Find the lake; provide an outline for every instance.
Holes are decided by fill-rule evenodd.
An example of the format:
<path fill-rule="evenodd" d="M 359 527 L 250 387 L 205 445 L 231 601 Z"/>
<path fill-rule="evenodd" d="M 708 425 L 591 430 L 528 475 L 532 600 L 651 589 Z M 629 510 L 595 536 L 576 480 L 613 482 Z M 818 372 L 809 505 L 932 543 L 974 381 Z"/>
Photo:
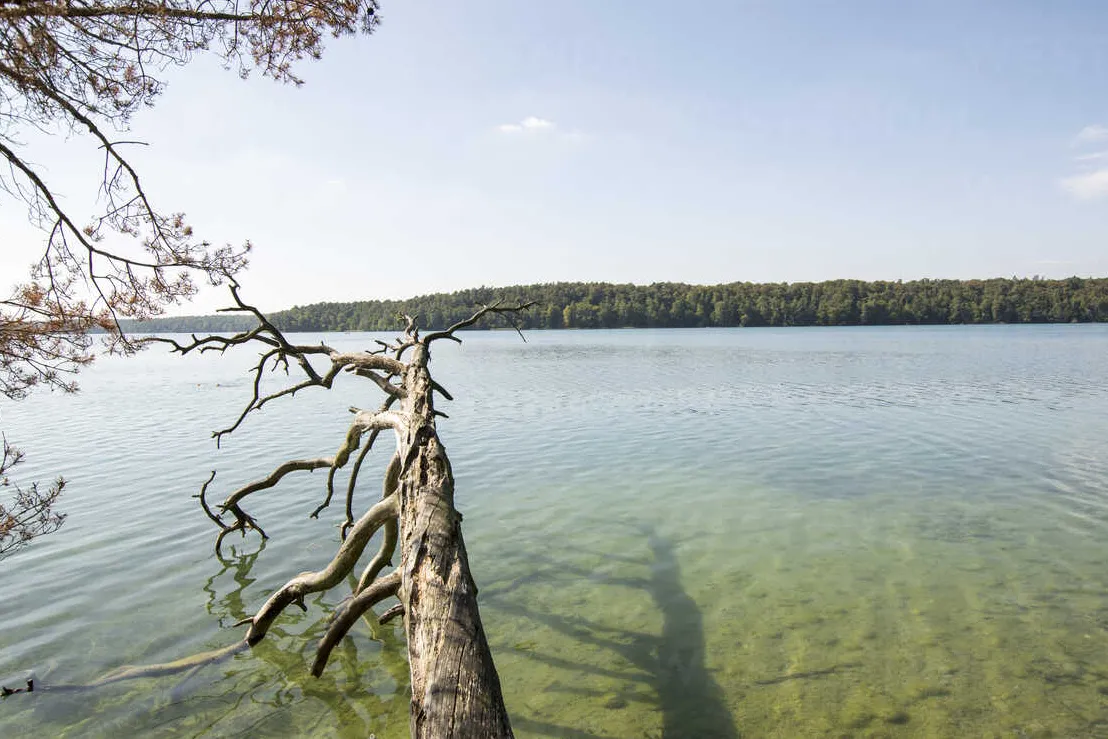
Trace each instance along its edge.
<path fill-rule="evenodd" d="M 567 331 L 466 333 L 463 346 L 436 344 L 431 369 L 455 397 L 439 427 L 457 479 L 457 497 L 485 623 L 518 737 L 1108 737 L 1108 325 L 1025 326 Z M 169 661 L 242 638 L 232 624 L 255 611 L 287 578 L 327 563 L 337 545 L 342 503 L 308 518 L 324 494 L 325 473 L 299 473 L 245 503 L 272 538 L 228 538 L 221 558 L 213 553 L 216 531 L 192 497 L 214 468 L 213 501 L 289 459 L 335 453 L 350 418 L 347 407 L 379 404 L 375 385 L 346 375 L 331 393 L 315 389 L 269 405 L 216 448 L 209 432 L 230 424 L 249 397 L 253 353 L 177 358 L 156 347 L 133 359 L 104 359 L 83 375 L 79 395 L 42 394 L 3 408 L 3 430 L 29 457 L 15 476 L 22 482 L 65 474 L 65 527 L 0 563 L 0 682 L 19 685 L 31 669 L 44 685 L 85 682 L 121 665 Z M 286 612 L 256 649 L 192 674 L 120 683 L 95 690 L 18 695 L 0 701 L 0 736 L 406 736 L 408 672 L 401 628 L 356 626 L 318 680 L 309 675 L 315 645 L 343 588 Z M 361 473 L 363 506 L 376 499 L 390 445 L 383 442 Z M 339 349 L 366 349 L 374 334 L 331 334 L 325 340 Z"/>

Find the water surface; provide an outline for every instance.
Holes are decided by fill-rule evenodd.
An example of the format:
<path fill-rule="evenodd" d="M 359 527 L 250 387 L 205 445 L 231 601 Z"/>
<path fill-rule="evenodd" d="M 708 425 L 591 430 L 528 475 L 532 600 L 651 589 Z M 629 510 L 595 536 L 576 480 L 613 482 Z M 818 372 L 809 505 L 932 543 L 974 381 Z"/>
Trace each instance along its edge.
<path fill-rule="evenodd" d="M 1068 326 L 532 332 L 526 345 L 511 333 L 467 333 L 465 345 L 437 347 L 432 369 L 457 399 L 439 427 L 451 457 L 483 614 L 518 736 L 605 737 L 1108 736 L 1108 326 Z M 66 474 L 66 527 L 0 564 L 0 676 L 10 685 L 32 669 L 43 684 L 84 682 L 124 663 L 160 662 L 231 643 L 241 634 L 231 628 L 292 575 L 324 565 L 335 549 L 341 505 L 308 519 L 323 494 L 325 475 L 301 473 L 247 503 L 272 539 L 234 539 L 219 559 L 211 552 L 216 532 L 191 497 L 215 468 L 214 498 L 292 458 L 334 453 L 354 405 L 370 408 L 379 401 L 372 384 L 348 377 L 335 392 L 310 391 L 268 407 L 215 449 L 209 431 L 231 422 L 248 396 L 252 355 L 181 359 L 154 349 L 134 359 L 103 361 L 86 374 L 80 396 L 43 395 L 3 408 L 5 434 L 29 453 L 20 480 Z M 309 611 L 288 610 L 258 649 L 195 674 L 125 683 L 93 691 L 15 696 L 0 703 L 0 736 L 406 736 L 408 675 L 401 630 L 358 625 L 319 680 L 308 675 L 315 643 L 342 592 L 309 600 Z M 365 503 L 377 497 L 385 446 L 362 476 Z M 372 334 L 327 335 L 341 349 L 365 348 Z"/>

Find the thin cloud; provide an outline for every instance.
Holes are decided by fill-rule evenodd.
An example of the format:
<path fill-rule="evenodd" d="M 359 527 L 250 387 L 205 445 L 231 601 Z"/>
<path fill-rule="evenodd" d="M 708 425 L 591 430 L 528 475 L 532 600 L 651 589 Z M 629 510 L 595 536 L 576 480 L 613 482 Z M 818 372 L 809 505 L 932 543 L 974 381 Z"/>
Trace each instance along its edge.
<path fill-rule="evenodd" d="M 1101 124 L 1091 124 L 1083 128 L 1074 138 L 1074 144 L 1078 145 L 1101 142 L 1108 140 L 1108 127 Z"/>
<path fill-rule="evenodd" d="M 519 122 L 503 124 L 497 126 L 497 130 L 504 133 L 519 133 L 527 131 L 537 132 L 547 130 L 552 130 L 556 128 L 556 124 L 552 121 L 534 116 L 528 116 Z"/>
<path fill-rule="evenodd" d="M 1090 200 L 1108 196 L 1108 168 L 1104 168 L 1064 178 L 1060 182 L 1061 187 L 1075 197 L 1081 200 Z"/>
<path fill-rule="evenodd" d="M 590 135 L 582 131 L 575 129 L 562 134 L 562 138 L 571 143 L 583 143 L 591 139 Z"/>
<path fill-rule="evenodd" d="M 1074 147 L 1083 146 L 1087 148 L 1086 153 L 1074 154 L 1072 160 L 1077 173 L 1058 179 L 1058 185 L 1076 199 L 1086 201 L 1108 197 L 1108 151 L 1103 148 L 1104 142 L 1108 141 L 1108 126 L 1098 123 L 1093 123 L 1082 128 L 1071 141 Z"/>
<path fill-rule="evenodd" d="M 541 140 L 548 142 L 561 142 L 569 146 L 578 146 L 594 140 L 594 136 L 579 129 L 573 128 L 566 129 L 551 120 L 535 116 L 528 116 L 517 122 L 497 125 L 494 130 L 508 137 L 523 139 Z"/>

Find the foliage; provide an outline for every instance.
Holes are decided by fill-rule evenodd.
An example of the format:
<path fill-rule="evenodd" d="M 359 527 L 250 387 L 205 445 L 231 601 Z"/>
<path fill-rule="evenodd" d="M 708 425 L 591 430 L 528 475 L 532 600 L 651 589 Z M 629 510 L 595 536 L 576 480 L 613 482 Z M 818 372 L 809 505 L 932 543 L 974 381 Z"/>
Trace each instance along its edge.
<path fill-rule="evenodd" d="M 194 295 L 197 278 L 218 285 L 245 267 L 250 245 L 216 247 L 196 237 L 183 214 L 155 206 L 124 149 L 135 142 L 121 139 L 135 111 L 153 104 L 165 86 L 159 75 L 171 66 L 185 65 L 199 52 L 210 52 L 244 76 L 253 68 L 278 81 L 300 84 L 292 69 L 298 60 L 320 57 L 325 37 L 372 32 L 378 23 L 377 0 L 0 0 L 0 165 L 0 192 L 25 205 L 31 222 L 45 231 L 45 244 L 25 283 L 15 285 L 5 300 L 0 293 L 0 396 L 18 400 L 38 385 L 69 392 L 77 389 L 72 377 L 95 356 L 92 333 L 99 332 L 108 351 L 133 352 L 120 320 L 149 318 Z M 82 133 L 73 144 L 90 142 L 104 156 L 96 213 L 91 216 L 69 212 L 43 170 L 32 162 L 26 134 Z M 0 507 L 0 556 L 61 524 L 63 517 L 50 511 L 65 482 L 60 479 L 47 490 L 17 488 L 11 508 Z M 9 487 L 5 472 L 23 459 L 5 440 L 0 478 Z"/>
<path fill-rule="evenodd" d="M 36 384 L 72 391 L 72 375 L 92 358 L 89 330 L 102 329 L 109 349 L 129 351 L 132 347 L 119 330 L 119 318 L 148 318 L 194 294 L 196 277 L 217 284 L 244 267 L 249 245 L 215 247 L 197 238 L 182 214 L 155 207 L 124 151 L 128 143 L 115 134 L 126 129 L 134 112 L 153 103 L 165 85 L 157 76 L 171 66 L 187 64 L 197 52 L 209 51 L 245 76 L 253 68 L 279 81 L 300 84 L 292 69 L 297 60 L 320 57 L 325 37 L 373 31 L 378 21 L 376 0 L 315 1 L 311 0 L 0 0 L 0 161 L 9 164 L 6 172 L 0 171 L 0 189 L 27 206 L 31 220 L 48 234 L 41 258 L 32 268 L 28 281 L 0 302 L 0 392 L 11 399 L 21 397 Z M 48 133 L 79 132 L 104 154 L 99 199 L 103 207 L 89 222 L 67 211 L 43 173 L 32 164 L 22 135 L 35 130 Z"/>
<path fill-rule="evenodd" d="M 65 515 L 53 512 L 52 507 L 65 485 L 64 479 L 59 478 L 45 491 L 41 491 L 35 482 L 26 490 L 10 482 L 8 472 L 23 461 L 23 453 L 8 444 L 6 438 L 2 440 L 3 450 L 0 459 L 0 489 L 14 488 L 15 495 L 8 507 L 0 503 L 0 560 L 9 555 L 37 536 L 54 531 L 62 525 Z"/>
<path fill-rule="evenodd" d="M 448 294 L 427 295 L 406 300 L 314 304 L 272 314 L 273 323 L 288 331 L 394 330 L 398 325 L 397 314 L 420 315 L 427 326 L 446 326 L 470 314 L 475 303 L 488 303 L 497 299 L 534 301 L 534 308 L 517 318 L 522 329 L 565 328 L 881 325 L 918 324 L 1108 322 L 1108 278 L 1086 279 L 1074 277 L 1066 279 L 923 280 L 904 282 L 841 280 L 816 283 L 737 283 L 709 286 L 659 282 L 648 286 L 600 283 L 563 283 L 466 290 Z M 145 331 L 197 331 L 186 319 L 169 319 L 171 323 L 152 322 Z M 204 317 L 205 329 L 219 317 Z"/>

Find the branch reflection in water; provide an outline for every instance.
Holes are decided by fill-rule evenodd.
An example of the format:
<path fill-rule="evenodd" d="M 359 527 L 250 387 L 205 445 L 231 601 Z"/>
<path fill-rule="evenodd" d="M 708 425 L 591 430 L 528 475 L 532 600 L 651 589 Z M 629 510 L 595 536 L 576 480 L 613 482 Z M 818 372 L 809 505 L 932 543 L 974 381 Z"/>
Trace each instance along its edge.
<path fill-rule="evenodd" d="M 340 728 L 341 735 L 403 736 L 407 734 L 409 674 L 404 644 L 396 624 L 378 628 L 368 617 L 333 653 L 327 669 L 319 679 L 309 673 L 316 643 L 325 634 L 336 605 L 321 594 L 309 603 L 308 612 L 287 611 L 265 641 L 216 668 L 197 670 L 163 684 L 169 698 L 155 708 L 163 720 L 158 727 L 193 736 L 325 736 Z M 239 635 L 231 626 L 250 615 L 246 604 L 259 602 L 251 571 L 265 547 L 264 541 L 256 551 L 219 558 L 221 569 L 209 578 L 203 588 L 208 597 L 207 611 L 216 618 L 226 636 Z"/>

